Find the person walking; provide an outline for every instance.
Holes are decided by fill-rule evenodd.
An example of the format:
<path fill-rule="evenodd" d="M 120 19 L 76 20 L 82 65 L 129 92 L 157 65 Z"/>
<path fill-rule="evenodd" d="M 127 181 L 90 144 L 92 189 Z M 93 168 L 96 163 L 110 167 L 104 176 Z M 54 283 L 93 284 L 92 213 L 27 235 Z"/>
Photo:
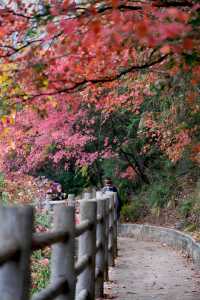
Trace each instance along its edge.
<path fill-rule="evenodd" d="M 117 218 L 119 221 L 120 215 L 120 213 L 122 205 L 121 199 L 119 195 L 118 189 L 114 186 L 111 178 L 110 177 L 106 177 L 104 183 L 105 181 L 105 185 L 102 190 L 102 193 L 111 192 L 116 192 L 117 198 L 116 196 L 117 214 Z"/>

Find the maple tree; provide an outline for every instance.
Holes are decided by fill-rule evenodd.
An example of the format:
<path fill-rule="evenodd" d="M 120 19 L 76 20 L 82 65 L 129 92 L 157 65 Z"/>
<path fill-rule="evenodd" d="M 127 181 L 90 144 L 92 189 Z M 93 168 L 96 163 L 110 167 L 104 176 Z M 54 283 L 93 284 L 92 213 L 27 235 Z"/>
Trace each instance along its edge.
<path fill-rule="evenodd" d="M 161 101 L 168 92 L 172 95 L 183 88 L 187 97 L 180 99 L 182 103 L 189 101 L 191 112 L 199 114 L 198 84 L 200 80 L 199 47 L 200 5 L 194 0 L 117 1 L 119 0 L 89 2 L 84 4 L 67 1 L 48 1 L 28 2 L 11 0 L 1 4 L 0 15 L 1 28 L 0 33 L 0 71 L 3 88 L 1 88 L 1 168 L 5 170 L 19 170 L 25 172 L 36 169 L 48 159 L 55 163 L 63 162 L 67 168 L 71 160 L 75 160 L 77 166 L 90 165 L 102 155 L 109 157 L 114 153 L 103 150 L 88 151 L 86 147 L 97 140 L 90 130 L 79 130 L 78 124 L 80 119 L 92 129 L 95 122 L 92 118 L 88 119 L 88 113 L 92 108 L 103 113 L 102 123 L 121 107 L 136 116 L 141 114 L 144 101 L 159 94 Z M 144 125 L 149 134 L 159 135 L 158 145 L 174 162 L 180 157 L 184 146 L 191 143 L 194 127 L 177 132 L 177 121 L 169 117 L 164 124 L 159 124 L 159 113 L 155 114 L 148 114 L 149 118 Z M 172 78 L 180 78 L 183 73 L 187 73 L 187 78 L 181 85 L 177 82 L 172 82 Z M 193 158 L 197 160 L 199 153 L 199 143 L 196 138 Z M 160 91 L 151 88 L 158 85 L 161 78 L 166 88 Z M 176 105 L 176 98 L 169 111 Z M 187 81 L 187 91 L 183 87 Z M 169 136 L 167 129 L 171 125 Z M 142 150 L 147 151 L 148 145 Z M 170 143 L 173 136 L 174 142 Z"/>

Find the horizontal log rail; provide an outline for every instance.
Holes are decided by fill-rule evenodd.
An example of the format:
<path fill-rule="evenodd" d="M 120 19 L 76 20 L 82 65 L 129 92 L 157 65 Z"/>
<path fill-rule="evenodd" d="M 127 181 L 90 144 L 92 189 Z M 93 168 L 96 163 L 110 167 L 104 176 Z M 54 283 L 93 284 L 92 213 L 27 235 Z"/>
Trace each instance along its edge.
<path fill-rule="evenodd" d="M 64 292 L 68 292 L 69 291 L 68 282 L 66 279 L 62 279 L 50 285 L 45 289 L 33 296 L 31 300 L 50 300 L 55 298 L 60 295 Z"/>
<path fill-rule="evenodd" d="M 91 260 L 91 256 L 87 255 L 85 255 L 80 259 L 81 260 L 77 262 L 75 266 L 75 271 L 77 276 L 90 264 Z"/>
<path fill-rule="evenodd" d="M 20 246 L 17 241 L 13 240 L 7 240 L 4 245 L 0 249 L 0 265 L 1 265 L 10 260 L 16 257 L 16 255 L 19 255 L 20 253 Z"/>
<path fill-rule="evenodd" d="M 66 241 L 69 239 L 69 232 L 65 231 L 59 231 L 55 232 L 33 233 L 32 246 L 32 250 L 36 250 L 41 249 L 56 243 Z"/>
<path fill-rule="evenodd" d="M 93 224 L 90 220 L 85 220 L 83 221 L 79 224 L 76 226 L 75 231 L 75 236 L 78 237 L 88 230 L 92 229 L 92 226 L 94 226 L 94 222 Z"/>
<path fill-rule="evenodd" d="M 31 253 L 36 250 L 42 249 L 48 246 L 52 247 L 51 262 L 51 277 L 49 285 L 38 293 L 32 296 L 31 300 L 74 300 L 95 299 L 95 297 L 103 297 L 103 291 L 104 281 L 108 279 L 108 267 L 114 265 L 114 261 L 116 257 L 117 241 L 117 218 L 115 200 L 116 195 L 113 193 L 99 199 L 89 199 L 89 193 L 86 200 L 80 200 L 80 216 L 81 220 L 80 224 L 75 225 L 75 205 L 73 205 L 73 197 L 70 197 L 70 206 L 68 207 L 62 203 L 54 203 L 54 227 L 52 231 L 40 233 L 34 233 L 33 230 L 34 219 L 33 208 L 29 207 L 19 208 L 0 208 L 0 290 L 1 300 L 26 300 L 30 299 L 30 259 Z M 78 253 L 75 252 L 75 241 L 78 241 Z M 8 235 L 10 239 L 5 239 Z"/>
<path fill-rule="evenodd" d="M 104 217 L 100 215 L 97 215 L 97 224 L 102 223 L 104 221 Z"/>
<path fill-rule="evenodd" d="M 85 289 L 83 290 L 79 293 L 79 294 L 77 298 L 77 300 L 84 300 L 88 299 L 89 294 L 87 290 Z"/>
<path fill-rule="evenodd" d="M 102 249 L 103 245 L 102 241 L 98 240 L 96 243 L 96 253 L 100 250 Z"/>
<path fill-rule="evenodd" d="M 95 272 L 95 280 L 96 280 L 101 276 L 103 276 L 102 270 L 101 270 L 97 268 Z"/>

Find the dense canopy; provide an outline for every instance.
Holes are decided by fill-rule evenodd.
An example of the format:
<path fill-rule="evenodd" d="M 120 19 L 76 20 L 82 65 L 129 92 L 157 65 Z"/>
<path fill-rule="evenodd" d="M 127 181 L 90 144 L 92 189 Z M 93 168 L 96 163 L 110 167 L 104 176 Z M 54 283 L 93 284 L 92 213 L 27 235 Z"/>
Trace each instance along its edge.
<path fill-rule="evenodd" d="M 1 122 L 0 127 L 0 161 L 2 170 L 9 171 L 33 172 L 49 161 L 55 164 L 62 163 L 66 169 L 73 165 L 80 167 L 87 166 L 101 159 L 123 156 L 127 163 L 127 168 L 122 175 L 132 178 L 137 174 L 146 180 L 143 168 L 145 158 L 154 146 L 167 155 L 172 162 L 178 161 L 187 147 L 190 158 L 200 163 L 199 125 L 200 113 L 199 99 L 200 69 L 200 4 L 194 0 L 185 0 L 119 1 L 121 0 L 74 2 L 69 0 L 59 1 L 52 0 L 40 1 L 10 1 L 0 3 L 0 82 L 1 86 L 0 93 L 1 100 L 0 107 Z"/>

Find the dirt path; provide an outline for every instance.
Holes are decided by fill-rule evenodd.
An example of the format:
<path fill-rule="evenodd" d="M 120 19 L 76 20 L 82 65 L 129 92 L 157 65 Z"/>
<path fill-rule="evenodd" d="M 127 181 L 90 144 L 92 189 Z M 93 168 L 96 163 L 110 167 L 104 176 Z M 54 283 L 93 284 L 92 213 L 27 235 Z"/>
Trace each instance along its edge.
<path fill-rule="evenodd" d="M 198 271 L 192 263 L 175 251 L 165 246 L 158 243 L 147 242 L 141 241 L 137 241 L 131 238 L 119 238 L 119 256 L 116 262 L 116 267 L 110 269 L 110 275 L 111 283 L 107 283 L 105 290 L 107 295 L 107 299 L 132 300 L 200 300 L 200 268 Z"/>

